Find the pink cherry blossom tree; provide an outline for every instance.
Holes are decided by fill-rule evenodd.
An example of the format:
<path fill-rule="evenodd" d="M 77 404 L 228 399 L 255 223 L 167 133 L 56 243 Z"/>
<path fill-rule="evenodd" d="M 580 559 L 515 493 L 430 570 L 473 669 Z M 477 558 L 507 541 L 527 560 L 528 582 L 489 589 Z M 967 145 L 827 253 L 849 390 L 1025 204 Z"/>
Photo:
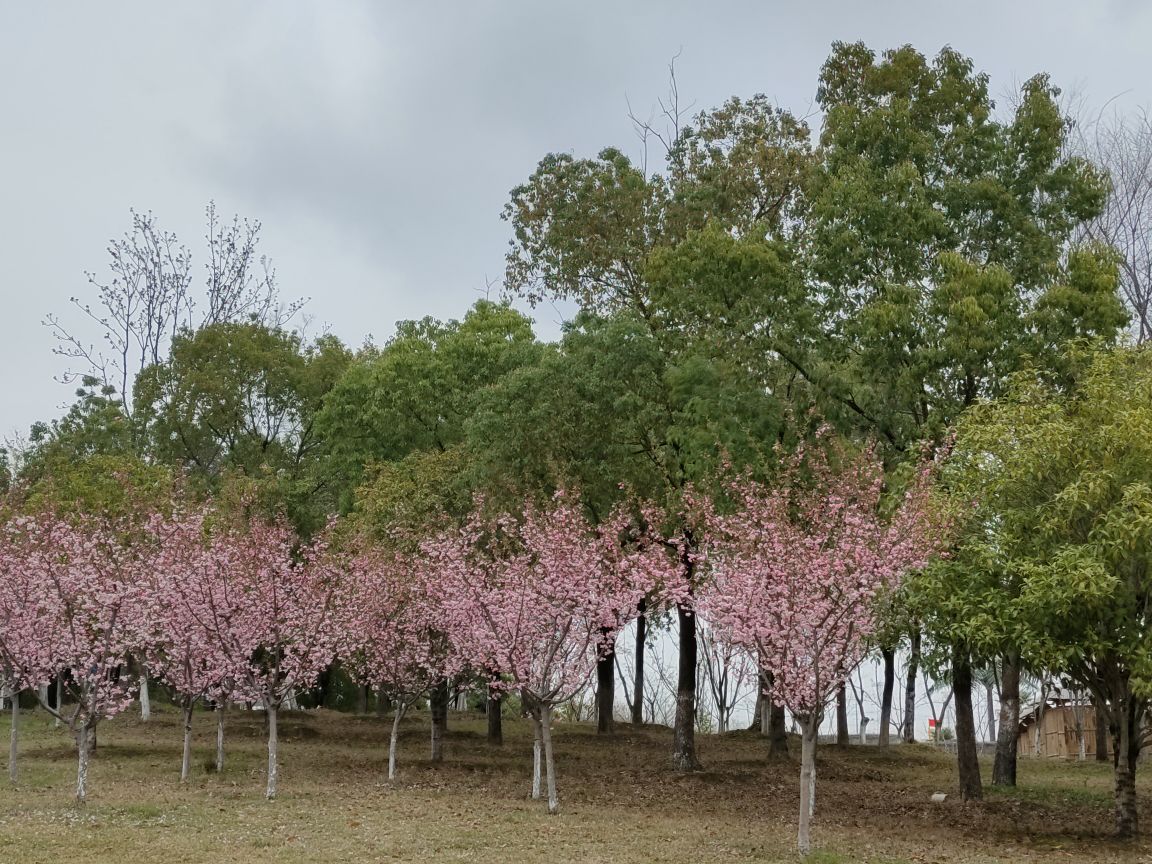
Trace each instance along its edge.
<path fill-rule="evenodd" d="M 220 634 L 245 625 L 227 589 L 230 581 L 218 569 L 229 559 L 209 540 L 211 510 L 205 508 L 177 512 L 169 517 L 154 516 L 148 527 L 154 548 L 145 580 L 145 613 L 142 619 L 143 656 L 149 670 L 172 689 L 183 716 L 182 783 L 190 775 L 193 710 L 201 700 L 211 700 L 217 705 L 217 771 L 223 767 L 223 708 L 240 674 L 241 664 L 223 649 L 232 639 L 220 639 Z"/>
<path fill-rule="evenodd" d="M 284 519 L 266 520 L 254 517 L 245 521 L 217 520 L 209 541 L 211 597 L 226 598 L 226 611 L 206 619 L 207 638 L 219 654 L 219 669 L 227 670 L 237 697 L 261 703 L 267 715 L 268 750 L 266 798 L 275 799 L 278 786 L 278 717 L 283 704 L 299 690 L 310 687 L 335 657 L 338 641 L 337 590 L 345 568 L 339 556 L 330 551 L 328 540 L 332 526 L 317 540 L 302 546 Z"/>
<path fill-rule="evenodd" d="M 423 550 L 449 637 L 458 655 L 471 666 L 501 674 L 509 687 L 518 690 L 535 726 L 533 797 L 540 797 L 540 757 L 543 750 L 550 814 L 559 812 L 551 732 L 552 710 L 585 688 L 608 634 L 614 636 L 636 611 L 641 598 L 662 581 L 670 564 L 665 548 L 634 530 L 635 521 L 624 507 L 616 510 L 603 524 L 593 526 L 573 497 L 561 490 L 546 507 L 528 503 L 519 519 L 506 515 L 486 519 L 481 501 L 462 528 L 442 533 L 424 543 Z"/>
<path fill-rule="evenodd" d="M 344 585 L 341 619 L 340 653 L 342 664 L 360 684 L 376 686 L 392 700 L 395 706 L 389 744 L 388 779 L 395 780 L 399 727 L 408 709 L 422 696 L 441 681 L 457 672 L 457 659 L 450 654 L 436 605 L 417 556 L 392 549 L 367 547 L 352 558 Z"/>
<path fill-rule="evenodd" d="M 810 850 L 810 823 L 815 801 L 815 748 L 826 702 L 860 661 L 875 624 L 875 600 L 880 593 L 894 588 L 905 571 L 923 566 L 939 547 L 941 533 L 928 508 L 933 465 L 926 461 L 909 490 L 885 518 L 883 465 L 871 449 L 855 452 L 823 433 L 815 445 L 786 460 L 777 483 L 768 486 L 743 475 L 729 484 L 730 513 L 705 504 L 705 537 L 699 557 L 710 578 L 699 598 L 699 610 L 711 623 L 718 637 L 757 655 L 773 682 L 771 697 L 791 710 L 803 732 L 798 845 L 804 855 Z"/>
<path fill-rule="evenodd" d="M 135 683 L 124 673 L 130 656 L 138 647 L 138 617 L 143 606 L 139 577 L 145 556 L 133 525 L 93 518 L 69 522 L 51 513 L 14 517 L 4 525 L 0 550 L 0 584 L 3 595 L 0 628 L 0 655 L 22 687 L 37 688 L 61 674 L 74 707 L 42 705 L 47 711 L 65 723 L 76 739 L 78 752 L 76 801 L 86 801 L 89 763 L 94 734 L 100 721 L 125 709 L 132 701 Z"/>

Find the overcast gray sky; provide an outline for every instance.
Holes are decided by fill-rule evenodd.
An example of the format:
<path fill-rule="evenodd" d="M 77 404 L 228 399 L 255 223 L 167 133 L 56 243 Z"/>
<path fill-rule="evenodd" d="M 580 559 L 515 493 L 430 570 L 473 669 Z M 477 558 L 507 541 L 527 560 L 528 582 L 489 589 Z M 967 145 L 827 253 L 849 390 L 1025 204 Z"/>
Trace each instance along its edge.
<path fill-rule="evenodd" d="M 50 311 L 67 317 L 68 297 L 90 291 L 82 271 L 103 269 L 107 241 L 130 227 L 129 207 L 152 211 L 198 255 L 202 251 L 204 204 L 264 221 L 263 249 L 275 259 L 285 297 L 311 296 L 308 312 L 350 343 L 387 338 L 398 318 L 459 316 L 500 273 L 509 230 L 498 216 L 509 192 L 549 150 L 588 155 L 610 143 L 637 154 L 625 101 L 644 109 L 665 92 L 668 58 L 682 49 L 677 69 L 684 101 L 709 108 L 731 95 L 765 94 L 801 113 L 811 107 L 818 70 L 832 41 L 862 39 L 877 49 L 911 43 L 929 55 L 950 43 L 992 76 L 995 93 L 1041 70 L 1098 104 L 1118 95 L 1129 105 L 1152 104 L 1152 4 L 1134 0 L 823 2 L 436 2 L 37 2 L 0 1 L 0 364 L 7 387 L 0 409 L 0 436 L 57 413 L 72 389 L 52 381 L 64 367 L 41 320 Z M 536 311 L 543 333 L 555 334 L 555 312 Z"/>

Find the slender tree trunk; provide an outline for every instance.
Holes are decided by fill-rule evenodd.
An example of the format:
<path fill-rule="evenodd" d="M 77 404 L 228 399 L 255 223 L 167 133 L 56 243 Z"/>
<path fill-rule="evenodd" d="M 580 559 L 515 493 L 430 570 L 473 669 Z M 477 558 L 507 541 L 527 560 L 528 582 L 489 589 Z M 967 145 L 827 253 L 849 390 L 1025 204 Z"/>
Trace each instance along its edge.
<path fill-rule="evenodd" d="M 537 709 L 533 709 L 530 716 L 533 728 L 533 773 L 531 797 L 534 800 L 539 800 L 541 796 L 542 740 L 543 735 L 541 718 Z"/>
<path fill-rule="evenodd" d="M 695 612 L 683 605 L 677 605 L 679 632 L 679 654 L 673 755 L 674 767 L 680 771 L 698 770 L 700 766 L 696 755 L 694 734 L 698 652 Z"/>
<path fill-rule="evenodd" d="M 915 738 L 916 685 L 921 657 L 921 636 L 919 624 L 916 624 L 911 634 L 910 645 L 910 655 L 906 674 L 904 720 L 903 739 L 905 743 L 913 743 Z"/>
<path fill-rule="evenodd" d="M 785 712 L 784 706 L 772 703 L 770 707 L 769 722 L 769 756 L 773 758 L 788 758 L 788 737 Z"/>
<path fill-rule="evenodd" d="M 55 708 L 58 713 L 62 713 L 63 697 L 63 678 L 62 674 L 57 674 L 55 681 Z M 55 716 L 53 725 L 55 729 L 60 727 L 61 721 L 60 716 Z"/>
<path fill-rule="evenodd" d="M 151 715 L 151 710 L 149 682 L 146 670 L 141 666 L 140 677 L 140 688 L 139 692 L 140 712 L 140 716 L 141 722 L 149 722 Z"/>
<path fill-rule="evenodd" d="M 16 783 L 18 779 L 18 747 L 20 714 L 19 701 L 19 692 L 14 686 L 11 692 L 12 699 L 11 714 L 10 744 L 8 766 L 9 779 L 12 783 Z"/>
<path fill-rule="evenodd" d="M 990 681 L 985 684 L 986 696 L 986 707 L 988 722 L 988 741 L 993 742 L 997 741 L 997 727 L 995 715 L 994 692 L 993 685 Z"/>
<path fill-rule="evenodd" d="M 758 730 L 760 735 L 767 735 L 767 718 L 763 710 L 765 704 L 764 689 L 764 685 L 762 679 L 758 678 L 756 683 L 758 684 L 756 698 L 751 721 L 748 727 L 748 731 Z"/>
<path fill-rule="evenodd" d="M 1123 838 L 1134 837 L 1138 829 L 1138 816 L 1135 783 L 1136 770 L 1140 747 L 1139 717 L 1130 692 L 1126 692 L 1116 705 L 1111 707 L 1116 725 L 1114 735 L 1115 803 L 1115 818 L 1117 835 Z"/>
<path fill-rule="evenodd" d="M 849 743 L 849 733 L 846 694 L 846 684 L 842 681 L 836 692 L 836 742 L 838 747 L 847 747 Z"/>
<path fill-rule="evenodd" d="M 486 706 L 487 720 L 487 740 L 489 744 L 498 746 L 503 744 L 502 725 L 502 695 L 498 689 L 490 686 L 488 693 Z"/>
<path fill-rule="evenodd" d="M 367 715 L 368 697 L 369 687 L 365 684 L 361 684 L 357 689 L 357 696 L 356 711 L 357 715 L 362 716 Z"/>
<path fill-rule="evenodd" d="M 448 682 L 446 678 L 438 682 L 431 693 L 430 702 L 431 724 L 431 761 L 435 763 L 441 762 L 443 758 L 442 738 L 447 728 L 447 712 L 449 696 L 448 691 Z"/>
<path fill-rule="evenodd" d="M 1009 652 L 1003 659 L 1001 682 L 999 727 L 996 739 L 996 750 L 993 771 L 992 784 L 1000 786 L 1015 786 L 1020 712 L 1020 660 L 1018 652 Z"/>
<path fill-rule="evenodd" d="M 268 723 L 268 759 L 267 778 L 266 799 L 271 800 L 275 798 L 277 793 L 278 769 L 278 708 L 266 703 L 266 715 Z"/>
<path fill-rule="evenodd" d="M 878 735 L 878 748 L 887 749 L 890 745 L 890 732 L 895 673 L 895 650 L 890 648 L 880 648 L 883 661 L 883 680 Z"/>
<path fill-rule="evenodd" d="M 91 741 L 93 737 L 93 730 L 87 722 L 80 726 L 77 734 L 78 762 L 76 792 L 76 803 L 83 805 L 86 801 L 88 774 L 91 750 Z"/>
<path fill-rule="evenodd" d="M 183 707 L 183 746 L 180 778 L 181 782 L 185 782 L 189 779 L 191 763 L 193 706 L 192 702 L 187 702 Z"/>
<path fill-rule="evenodd" d="M 552 706 L 546 704 L 540 707 L 541 721 L 541 732 L 543 744 L 548 800 L 548 813 L 554 815 L 559 813 L 559 805 L 557 791 L 551 729 L 552 711 Z"/>
<path fill-rule="evenodd" d="M 615 662 L 615 653 L 614 646 L 610 645 L 606 653 L 599 657 L 596 668 L 597 682 L 596 697 L 597 719 L 597 734 L 610 734 L 614 732 Z"/>
<path fill-rule="evenodd" d="M 1108 761 L 1109 722 L 1108 713 L 1097 698 L 1093 701 L 1095 716 L 1095 761 L 1102 762 Z"/>
<path fill-rule="evenodd" d="M 217 718 L 216 743 L 216 755 L 215 768 L 217 775 L 223 772 L 225 752 L 224 749 L 226 700 L 221 700 L 217 703 L 215 711 Z"/>
<path fill-rule="evenodd" d="M 801 855 L 807 855 L 811 850 L 810 825 L 815 806 L 815 758 L 819 721 L 816 716 L 802 718 L 802 740 L 800 786 L 800 807 L 798 831 L 798 850 Z"/>
<path fill-rule="evenodd" d="M 634 669 L 634 700 L 632 706 L 632 724 L 638 726 L 644 723 L 644 672 L 647 626 L 646 610 L 647 606 L 645 599 L 641 599 L 638 606 L 639 614 L 636 623 Z"/>
<path fill-rule="evenodd" d="M 972 671 L 970 658 L 966 648 L 958 645 L 953 647 L 953 686 L 955 701 L 958 772 L 961 798 L 966 801 L 982 799 L 982 791 L 972 699 Z"/>
<path fill-rule="evenodd" d="M 388 760 L 388 777 L 389 781 L 394 780 L 396 771 L 396 762 L 399 728 L 405 712 L 407 705 L 402 699 L 398 699 L 391 730 Z"/>

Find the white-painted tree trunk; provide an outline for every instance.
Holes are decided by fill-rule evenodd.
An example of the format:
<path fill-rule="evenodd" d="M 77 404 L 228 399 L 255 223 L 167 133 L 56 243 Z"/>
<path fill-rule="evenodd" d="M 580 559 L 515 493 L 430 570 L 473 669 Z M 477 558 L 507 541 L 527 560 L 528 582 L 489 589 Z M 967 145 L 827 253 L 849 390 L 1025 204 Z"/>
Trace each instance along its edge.
<path fill-rule="evenodd" d="M 388 771 L 388 780 L 394 780 L 396 771 L 396 762 L 399 728 L 408 704 L 399 698 L 394 714 L 394 718 L 391 731 L 389 746 Z"/>
<path fill-rule="evenodd" d="M 225 716 L 226 702 L 222 700 L 216 703 L 215 712 L 217 716 L 216 745 L 216 754 L 215 769 L 217 774 L 222 773 L 224 765 L 224 748 Z"/>
<path fill-rule="evenodd" d="M 55 688 L 56 690 L 56 710 L 58 715 L 62 715 L 63 711 L 63 680 L 61 675 L 57 675 Z M 53 724 L 54 728 L 59 728 L 61 724 L 61 720 L 60 716 L 55 716 Z"/>
<path fill-rule="evenodd" d="M 554 815 L 559 813 L 559 805 L 557 792 L 551 730 L 552 710 L 551 705 L 545 705 L 540 708 L 541 718 L 541 732 L 543 743 L 545 768 L 548 796 L 548 813 Z"/>
<path fill-rule="evenodd" d="M 268 757 L 267 776 L 266 799 L 271 800 L 275 798 L 277 793 L 278 769 L 278 730 L 277 726 L 278 716 L 278 708 L 266 704 L 266 711 L 268 723 Z"/>
<path fill-rule="evenodd" d="M 149 722 L 151 715 L 151 711 L 149 682 L 146 670 L 142 668 L 140 678 L 139 703 L 140 701 L 140 718 L 142 722 Z"/>
<path fill-rule="evenodd" d="M 48 694 L 49 684 L 41 684 L 38 690 L 38 699 L 43 704 L 47 704 L 48 700 Z"/>
<path fill-rule="evenodd" d="M 18 778 L 18 745 L 20 713 L 19 708 L 19 696 L 18 691 L 13 690 L 12 697 L 9 760 L 9 779 L 14 784 Z"/>
<path fill-rule="evenodd" d="M 867 745 L 867 735 L 866 731 L 868 723 L 870 722 L 870 718 L 862 717 L 860 720 L 859 741 L 860 745 L 864 746 Z"/>
<path fill-rule="evenodd" d="M 815 756 L 818 728 L 818 722 L 813 718 L 805 718 L 802 724 L 802 750 L 800 788 L 800 808 L 798 832 L 798 849 L 801 855 L 807 855 L 811 850 L 810 825 L 815 805 Z"/>
<path fill-rule="evenodd" d="M 77 781 L 75 798 L 78 804 L 84 804 L 86 800 L 87 783 L 91 748 L 92 731 L 86 723 L 81 725 L 77 733 L 78 759 Z"/>
<path fill-rule="evenodd" d="M 183 715 L 183 748 L 181 770 L 180 778 L 181 782 L 185 782 L 189 779 L 191 763 L 192 733 L 192 726 L 193 704 L 190 702 L 184 706 Z"/>
<path fill-rule="evenodd" d="M 533 733 L 534 737 L 533 746 L 533 773 L 531 799 L 539 801 L 541 794 L 542 737 L 541 721 L 536 715 L 532 715 Z"/>

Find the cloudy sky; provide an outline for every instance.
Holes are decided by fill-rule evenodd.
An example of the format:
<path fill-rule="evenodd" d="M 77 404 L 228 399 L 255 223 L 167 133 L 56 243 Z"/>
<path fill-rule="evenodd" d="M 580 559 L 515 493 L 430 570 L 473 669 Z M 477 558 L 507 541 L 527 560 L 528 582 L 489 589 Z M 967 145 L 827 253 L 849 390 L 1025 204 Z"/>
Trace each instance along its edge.
<path fill-rule="evenodd" d="M 69 321 L 68 297 L 91 295 L 83 271 L 105 269 L 105 243 L 130 227 L 129 209 L 150 210 L 200 255 L 204 204 L 264 221 L 263 247 L 275 260 L 285 296 L 311 296 L 308 312 L 350 343 L 387 338 L 398 318 L 459 316 L 500 274 L 509 231 L 498 215 L 510 191 L 549 150 L 591 154 L 609 143 L 638 154 L 626 104 L 645 110 L 665 91 L 668 59 L 680 51 L 677 69 L 684 101 L 704 109 L 734 94 L 764 93 L 802 114 L 811 108 L 818 69 L 833 41 L 863 39 L 876 49 L 911 43 L 929 54 L 950 43 L 991 75 L 997 93 L 1041 70 L 1098 104 L 1115 97 L 1132 106 L 1152 104 L 1152 4 L 1131 0 L 829 2 L 520 2 L 394 3 L 342 0 L 322 2 L 0 2 L 0 357 L 7 391 L 0 410 L 0 436 L 59 413 L 71 390 L 52 379 L 65 369 L 41 320 L 52 311 Z M 555 311 L 536 311 L 542 333 L 556 333 Z"/>

